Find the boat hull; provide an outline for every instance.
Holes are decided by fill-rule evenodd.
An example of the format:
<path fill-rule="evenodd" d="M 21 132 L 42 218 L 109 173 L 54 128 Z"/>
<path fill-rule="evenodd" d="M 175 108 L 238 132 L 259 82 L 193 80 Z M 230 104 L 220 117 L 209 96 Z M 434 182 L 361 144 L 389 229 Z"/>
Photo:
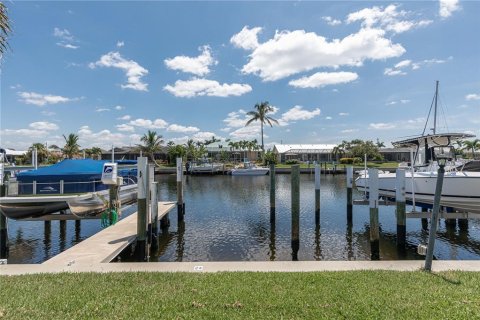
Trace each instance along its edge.
<path fill-rule="evenodd" d="M 267 168 L 257 168 L 253 169 L 232 169 L 231 171 L 231 175 L 234 176 L 258 176 L 265 175 L 269 173 L 269 169 Z"/>
<path fill-rule="evenodd" d="M 446 172 L 444 178 L 440 205 L 464 212 L 476 213 L 480 213 L 480 172 Z M 436 187 L 437 177 L 436 173 L 424 172 L 414 173 L 413 182 L 411 172 L 406 172 L 405 183 L 405 192 L 407 201 L 412 202 L 415 200 L 415 205 L 425 205 L 432 206 Z M 395 198 L 396 186 L 396 173 L 379 174 L 379 194 L 384 197 Z M 360 176 L 356 181 L 357 190 L 368 192 L 368 176 Z"/>
<path fill-rule="evenodd" d="M 18 220 L 36 218 L 41 218 L 42 216 L 65 210 L 70 209 L 71 213 L 79 217 L 95 216 L 104 211 L 107 207 L 106 202 L 109 202 L 109 190 L 104 190 L 99 192 L 79 195 L 42 196 L 5 197 L 0 198 L 0 212 L 10 219 Z M 120 188 L 119 196 L 120 204 L 125 205 L 135 202 L 137 198 L 137 184 L 133 185 L 127 185 Z"/>

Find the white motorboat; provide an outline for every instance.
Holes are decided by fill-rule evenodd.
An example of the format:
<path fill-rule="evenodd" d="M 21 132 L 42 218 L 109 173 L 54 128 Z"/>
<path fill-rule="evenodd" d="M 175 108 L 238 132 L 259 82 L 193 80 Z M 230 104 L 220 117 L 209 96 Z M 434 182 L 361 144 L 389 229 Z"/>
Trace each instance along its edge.
<path fill-rule="evenodd" d="M 256 176 L 265 175 L 269 173 L 269 168 L 259 167 L 252 163 L 247 161 L 243 163 L 243 167 L 233 169 L 230 171 L 231 175 L 236 176 Z"/>
<path fill-rule="evenodd" d="M 480 173 L 476 168 L 475 161 L 461 165 L 453 159 L 455 154 L 452 143 L 457 140 L 474 137 L 473 135 L 461 133 L 446 133 L 440 134 L 436 133 L 436 120 L 434 120 L 433 134 L 422 135 L 404 140 L 393 142 L 394 147 L 410 148 L 415 156 L 411 160 L 412 165 L 399 168 L 405 170 L 405 177 L 406 199 L 410 204 L 426 207 L 430 207 L 433 203 L 436 185 L 438 167 L 437 156 L 437 150 L 443 155 L 448 154 L 452 157 L 445 167 L 445 173 L 440 205 L 463 212 L 480 213 Z M 378 173 L 379 195 L 389 198 L 395 198 L 395 187 L 396 173 Z M 355 180 L 358 190 L 368 192 L 369 188 L 369 174 L 364 172 Z M 435 118 L 436 114 L 438 91 L 438 81 L 435 96 Z"/>
<path fill-rule="evenodd" d="M 189 173 L 194 174 L 214 174 L 222 172 L 224 167 L 222 163 L 206 162 L 201 162 L 193 163 L 189 168 Z"/>

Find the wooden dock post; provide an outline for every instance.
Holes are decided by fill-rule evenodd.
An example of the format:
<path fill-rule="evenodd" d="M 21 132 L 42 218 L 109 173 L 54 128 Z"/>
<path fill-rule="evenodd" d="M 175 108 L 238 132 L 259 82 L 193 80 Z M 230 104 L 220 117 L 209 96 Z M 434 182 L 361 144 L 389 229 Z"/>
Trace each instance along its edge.
<path fill-rule="evenodd" d="M 1 212 L 0 214 L 0 259 L 6 259 L 8 256 L 8 244 L 7 223 L 7 219 Z M 6 194 L 6 185 L 4 185 L 3 180 L 3 176 L 2 176 L 0 180 L 1 180 L 0 189 L 0 197 L 4 197 Z M 0 173 L 1 174 L 3 175 L 3 170 L 1 170 Z"/>
<path fill-rule="evenodd" d="M 151 186 L 150 190 L 151 194 L 151 232 L 150 236 L 151 240 L 150 241 L 152 245 L 152 250 L 156 250 L 158 246 L 158 192 L 157 190 L 158 182 L 151 182 Z"/>
<path fill-rule="evenodd" d="M 276 209 L 275 200 L 275 187 L 276 189 L 275 180 L 276 179 L 275 172 L 275 164 L 271 162 L 270 167 L 270 222 L 275 222 L 275 213 Z"/>
<path fill-rule="evenodd" d="M 152 209 L 153 209 L 151 204 L 152 202 L 151 185 L 153 183 L 154 179 L 154 172 L 155 166 L 153 163 L 149 163 L 147 168 L 148 178 L 146 186 L 147 186 L 146 191 L 146 197 L 147 203 L 146 201 L 147 215 L 147 236 L 148 244 L 151 244 L 152 238 Z"/>
<path fill-rule="evenodd" d="M 421 223 L 423 231 L 424 230 L 428 230 L 428 219 L 426 218 L 421 218 Z M 427 208 L 423 207 L 421 207 L 421 212 L 426 212 L 428 211 Z"/>
<path fill-rule="evenodd" d="M 292 258 L 293 262 L 298 260 L 299 243 L 299 225 L 300 203 L 300 188 L 299 165 L 291 165 L 291 203 L 292 217 L 291 236 Z"/>
<path fill-rule="evenodd" d="M 397 229 L 397 248 L 401 249 L 405 249 L 406 235 L 406 210 L 405 187 L 405 170 L 397 169 L 396 174 L 396 207 Z"/>
<path fill-rule="evenodd" d="M 148 177 L 147 166 L 147 157 L 138 157 L 137 160 L 137 168 L 138 173 L 137 180 L 138 187 L 137 204 L 137 208 L 138 212 L 137 217 L 137 236 L 136 251 L 137 259 L 141 261 L 145 261 L 147 257 L 146 243 L 147 215 L 147 202 L 146 195 Z"/>
<path fill-rule="evenodd" d="M 321 176 L 321 169 L 319 165 L 315 163 L 315 223 L 317 227 L 320 223 L 320 196 Z"/>
<path fill-rule="evenodd" d="M 378 206 L 379 188 L 378 173 L 378 169 L 368 169 L 369 181 L 369 196 L 370 218 L 370 235 L 371 257 L 372 260 L 379 260 L 380 256 L 379 249 L 379 227 Z"/>
<path fill-rule="evenodd" d="M 461 231 L 467 231 L 468 229 L 468 219 L 460 219 L 459 217 L 458 222 L 460 232 Z"/>
<path fill-rule="evenodd" d="M 183 221 L 185 212 L 184 196 L 183 191 L 183 169 L 182 160 L 181 156 L 176 158 L 177 178 L 177 207 L 178 221 Z"/>
<path fill-rule="evenodd" d="M 347 223 L 351 224 L 353 219 L 353 170 L 353 166 L 350 166 L 346 168 L 347 183 Z"/>

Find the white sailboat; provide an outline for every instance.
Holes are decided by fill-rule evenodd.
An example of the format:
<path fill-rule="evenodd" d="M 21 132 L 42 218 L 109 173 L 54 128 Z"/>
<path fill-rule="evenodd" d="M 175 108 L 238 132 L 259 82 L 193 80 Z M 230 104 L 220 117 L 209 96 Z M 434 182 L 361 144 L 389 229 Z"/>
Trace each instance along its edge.
<path fill-rule="evenodd" d="M 438 91 L 438 82 L 437 80 L 434 101 L 434 125 L 432 134 L 425 134 L 425 128 L 422 135 L 399 141 L 393 142 L 394 147 L 410 148 L 414 156 L 409 167 L 405 169 L 405 188 L 407 201 L 418 206 L 428 207 L 433 204 L 438 168 L 437 158 L 439 154 L 449 154 L 451 161 L 446 164 L 440 205 L 461 212 L 480 213 L 480 172 L 476 169 L 464 164 L 460 164 L 454 160 L 454 150 L 452 143 L 457 140 L 474 137 L 474 135 L 459 133 L 436 133 L 436 122 Z M 379 195 L 389 198 L 395 198 L 395 187 L 396 173 L 379 173 Z M 369 192 L 368 173 L 364 173 L 356 179 L 357 190 Z"/>

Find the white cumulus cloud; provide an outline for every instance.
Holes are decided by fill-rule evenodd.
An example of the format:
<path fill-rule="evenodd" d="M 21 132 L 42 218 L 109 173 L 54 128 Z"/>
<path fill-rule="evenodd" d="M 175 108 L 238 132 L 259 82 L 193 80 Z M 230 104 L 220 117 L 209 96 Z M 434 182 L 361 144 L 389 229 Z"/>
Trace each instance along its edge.
<path fill-rule="evenodd" d="M 302 106 L 297 105 L 292 108 L 286 112 L 282 114 L 281 120 L 285 122 L 303 120 L 307 120 L 311 119 L 316 116 L 320 115 L 321 111 L 318 107 L 312 111 L 304 110 Z"/>
<path fill-rule="evenodd" d="M 459 0 L 440 0 L 439 3 L 439 15 L 443 18 L 447 18 L 451 16 L 453 12 L 460 10 Z"/>
<path fill-rule="evenodd" d="M 330 41 L 324 37 L 312 32 L 307 32 L 303 30 L 276 32 L 275 37 L 258 46 L 250 55 L 250 61 L 241 69 L 244 74 L 255 74 L 259 76 L 265 81 L 274 81 L 302 72 L 322 67 L 338 68 L 340 66 L 360 66 L 366 60 L 377 60 L 401 56 L 406 50 L 399 44 L 395 44 L 389 39 L 385 37 L 385 30 L 367 28 L 362 28 L 361 30 L 342 39 L 334 39 Z"/>
<path fill-rule="evenodd" d="M 200 130 L 199 128 L 191 126 L 184 126 L 176 124 L 172 124 L 167 127 L 167 131 L 180 133 L 199 132 Z"/>
<path fill-rule="evenodd" d="M 466 100 L 469 101 L 476 100 L 480 100 L 480 94 L 467 94 L 465 97 Z"/>
<path fill-rule="evenodd" d="M 30 127 L 37 130 L 53 131 L 59 129 L 58 125 L 53 123 L 42 121 L 38 122 L 34 122 L 29 124 L 29 128 Z"/>
<path fill-rule="evenodd" d="M 148 74 L 148 70 L 143 67 L 133 60 L 127 60 L 121 56 L 119 52 L 110 52 L 100 57 L 100 58 L 97 62 L 88 64 L 90 68 L 101 67 L 111 67 L 120 69 L 125 72 L 127 79 L 127 84 L 121 85 L 122 88 L 127 88 L 140 91 L 148 91 L 148 84 L 142 82 L 142 77 Z"/>
<path fill-rule="evenodd" d="M 165 120 L 161 119 L 155 119 L 153 122 L 152 120 L 139 118 L 140 119 L 136 119 L 129 122 L 129 125 L 140 127 L 148 129 L 161 129 L 166 128 L 168 124 Z"/>
<path fill-rule="evenodd" d="M 396 127 L 396 125 L 392 123 L 370 123 L 369 126 L 370 129 L 379 130 L 383 130 L 392 129 Z"/>
<path fill-rule="evenodd" d="M 118 131 L 130 132 L 134 132 L 135 130 L 134 126 L 127 124 L 119 124 L 121 125 L 117 125 L 116 127 Z"/>
<path fill-rule="evenodd" d="M 362 26 L 366 28 L 379 28 L 396 33 L 400 33 L 405 32 L 413 28 L 426 26 L 434 21 L 428 20 L 418 20 L 420 21 L 409 20 L 408 18 L 412 13 L 402 10 L 398 10 L 398 6 L 394 5 L 388 5 L 386 8 L 375 6 L 371 8 L 365 8 L 356 12 L 350 13 L 347 18 L 347 23 L 353 23 L 351 22 L 361 21 Z"/>
<path fill-rule="evenodd" d="M 125 115 L 116 119 L 121 120 L 125 120 L 127 121 L 131 119 L 131 116 L 129 115 Z"/>
<path fill-rule="evenodd" d="M 56 95 L 46 94 L 41 94 L 33 92 L 18 92 L 19 98 L 20 96 L 20 101 L 27 104 L 31 104 L 39 106 L 43 106 L 49 104 L 53 104 L 64 103 L 74 101 L 76 101 L 80 98 L 70 98 Z"/>
<path fill-rule="evenodd" d="M 262 32 L 262 27 L 256 27 L 249 29 L 249 26 L 244 26 L 240 32 L 236 34 L 231 37 L 230 41 L 235 47 L 240 48 L 247 50 L 251 50 L 255 49 L 259 46 L 258 39 L 258 33 Z"/>
<path fill-rule="evenodd" d="M 355 80 L 358 78 L 358 74 L 350 72 L 318 72 L 312 75 L 300 78 L 301 79 L 291 80 L 288 84 L 295 87 L 304 88 L 319 88 L 324 87 L 328 85 L 332 85 L 336 84 L 347 83 Z"/>
<path fill-rule="evenodd" d="M 193 79 L 184 81 L 182 80 L 177 80 L 174 85 L 166 85 L 163 89 L 178 97 L 185 97 L 189 98 L 197 96 L 214 96 L 218 97 L 239 96 L 249 92 L 252 90 L 251 86 L 247 84 L 239 84 L 235 83 L 229 84 L 226 83 L 222 84 L 213 80 L 193 78 Z"/>
<path fill-rule="evenodd" d="M 179 56 L 169 59 L 165 59 L 164 62 L 167 68 L 193 74 L 199 76 L 204 76 L 210 72 L 209 66 L 219 63 L 211 56 L 211 50 L 209 46 L 204 46 L 198 49 L 202 52 L 198 57 Z"/>
<path fill-rule="evenodd" d="M 124 45 L 124 41 L 117 41 L 116 46 L 119 47 L 123 47 Z"/>
<path fill-rule="evenodd" d="M 336 26 L 341 24 L 341 21 L 337 19 L 335 19 L 329 16 L 326 16 L 322 17 L 322 21 L 323 19 L 328 25 L 332 26 Z"/>

